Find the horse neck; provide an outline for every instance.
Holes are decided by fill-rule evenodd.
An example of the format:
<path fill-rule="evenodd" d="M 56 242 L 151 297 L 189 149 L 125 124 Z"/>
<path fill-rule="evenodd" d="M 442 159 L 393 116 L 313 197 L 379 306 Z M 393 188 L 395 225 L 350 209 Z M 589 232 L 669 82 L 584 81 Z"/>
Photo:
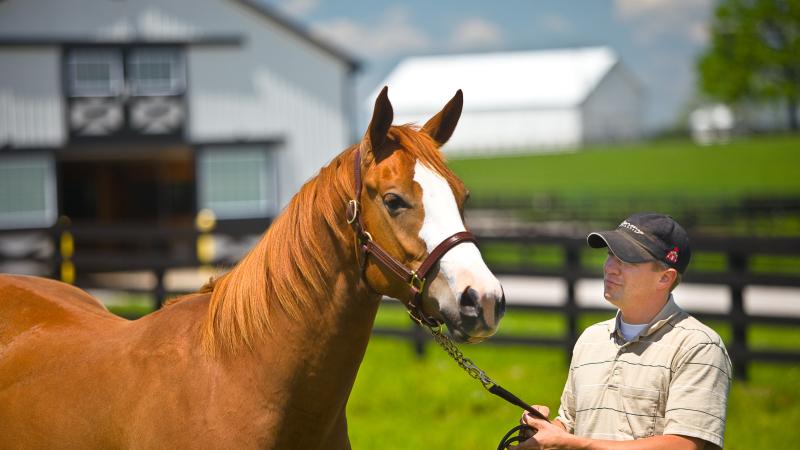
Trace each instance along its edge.
<path fill-rule="evenodd" d="M 280 217 L 275 221 L 259 244 L 213 290 L 207 330 L 215 325 L 214 308 L 224 317 L 226 301 L 241 304 L 238 312 L 257 313 L 265 306 L 265 323 L 255 323 L 266 328 L 246 345 L 251 349 L 236 356 L 251 374 L 260 373 L 257 377 L 264 384 L 258 390 L 274 405 L 277 389 L 285 434 L 293 435 L 292 426 L 304 426 L 312 420 L 323 429 L 343 422 L 344 408 L 369 339 L 380 297 L 362 282 L 353 233 L 345 223 L 346 194 L 325 191 L 335 179 L 351 180 L 351 164 L 340 161 L 340 157 L 304 186 Z M 235 293 L 235 286 L 246 281 L 252 282 L 265 293 L 263 304 L 253 303 L 253 299 L 228 294 Z M 263 282 L 260 275 L 249 280 L 243 274 L 266 274 Z M 306 429 L 298 429 L 297 433 L 307 433 Z"/>
<path fill-rule="evenodd" d="M 280 431 L 275 448 L 314 448 L 322 443 L 331 443 L 330 448 L 338 448 L 332 443 L 346 438 L 345 410 L 347 402 L 368 343 L 380 298 L 363 283 L 353 243 L 340 244 L 333 233 L 323 233 L 318 244 L 335 260 L 325 273 L 324 284 L 328 289 L 322 294 L 314 297 L 300 319 L 283 312 L 275 316 L 273 333 L 268 336 L 267 343 L 257 351 L 257 366 L 263 371 L 264 393 L 274 392 L 276 386 L 282 389 Z M 309 424 L 313 424 L 313 431 L 309 432 Z"/>

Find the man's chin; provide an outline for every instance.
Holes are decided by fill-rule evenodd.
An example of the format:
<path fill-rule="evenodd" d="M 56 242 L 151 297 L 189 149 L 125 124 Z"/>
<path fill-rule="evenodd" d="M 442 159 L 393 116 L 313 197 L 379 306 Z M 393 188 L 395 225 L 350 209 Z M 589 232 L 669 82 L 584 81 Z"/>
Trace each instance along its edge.
<path fill-rule="evenodd" d="M 617 297 L 610 292 L 606 290 L 605 292 L 604 290 L 604 296 L 605 300 L 612 304 L 616 306 L 617 304 Z"/>

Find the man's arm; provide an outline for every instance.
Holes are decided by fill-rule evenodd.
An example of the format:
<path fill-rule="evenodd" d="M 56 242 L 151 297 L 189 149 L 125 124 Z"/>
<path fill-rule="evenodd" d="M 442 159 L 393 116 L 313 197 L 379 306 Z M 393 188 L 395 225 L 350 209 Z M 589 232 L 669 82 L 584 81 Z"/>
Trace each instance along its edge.
<path fill-rule="evenodd" d="M 513 449 L 520 450 L 536 450 L 540 449 L 547 450 L 630 450 L 702 450 L 706 444 L 702 439 L 678 435 L 664 435 L 654 436 L 637 440 L 623 441 L 597 440 L 575 436 L 566 432 L 563 425 L 556 421 L 552 423 L 526 415 L 524 417 L 526 423 L 537 431 L 534 436 Z"/>

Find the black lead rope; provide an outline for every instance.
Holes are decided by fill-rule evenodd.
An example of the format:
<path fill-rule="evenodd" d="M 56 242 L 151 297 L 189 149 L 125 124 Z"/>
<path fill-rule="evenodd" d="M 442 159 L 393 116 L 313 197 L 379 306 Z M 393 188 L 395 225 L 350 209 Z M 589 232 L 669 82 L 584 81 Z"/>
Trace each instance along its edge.
<path fill-rule="evenodd" d="M 495 384 L 487 389 L 489 392 L 505 400 L 510 403 L 522 408 L 534 416 L 541 419 L 550 421 L 550 420 L 541 413 L 513 394 L 499 385 Z"/>
<path fill-rule="evenodd" d="M 516 443 L 520 443 L 526 440 L 532 431 L 530 427 L 524 424 L 522 424 L 513 428 L 506 433 L 503 437 L 498 446 L 497 450 L 507 450 L 511 445 Z"/>
<path fill-rule="evenodd" d="M 452 340 L 443 333 L 440 326 L 434 327 L 425 324 L 411 314 L 412 319 L 425 328 L 429 330 L 433 338 L 468 375 L 479 381 L 488 392 L 510 403 L 523 409 L 535 417 L 550 422 L 548 418 L 518 397 L 495 382 L 481 369 L 476 366 L 469 358 L 465 357 Z M 533 430 L 523 423 L 511 429 L 502 439 L 497 450 L 505 450 L 512 444 L 523 441 L 533 434 Z"/>
<path fill-rule="evenodd" d="M 533 429 L 525 424 L 520 424 L 507 432 L 501 440 L 498 446 L 498 450 L 507 450 L 511 444 L 520 443 L 527 439 L 534 434 Z M 521 407 L 532 415 L 538 418 L 549 421 L 549 419 L 516 396 L 507 390 L 496 384 L 488 388 L 489 392 L 505 400 L 510 403 Z"/>

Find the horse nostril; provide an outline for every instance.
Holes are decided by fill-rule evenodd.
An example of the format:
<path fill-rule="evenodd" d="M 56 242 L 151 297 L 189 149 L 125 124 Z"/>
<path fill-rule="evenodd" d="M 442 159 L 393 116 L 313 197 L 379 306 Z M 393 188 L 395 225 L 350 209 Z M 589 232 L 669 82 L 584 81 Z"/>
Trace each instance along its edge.
<path fill-rule="evenodd" d="M 498 320 L 503 316 L 505 312 L 506 302 L 504 291 L 501 285 L 501 297 L 497 303 L 496 301 L 496 305 L 495 316 Z"/>
<path fill-rule="evenodd" d="M 476 290 L 472 289 L 471 287 L 467 287 L 460 296 L 459 301 L 459 307 L 461 314 L 474 317 L 478 317 L 479 307 L 479 296 Z"/>

